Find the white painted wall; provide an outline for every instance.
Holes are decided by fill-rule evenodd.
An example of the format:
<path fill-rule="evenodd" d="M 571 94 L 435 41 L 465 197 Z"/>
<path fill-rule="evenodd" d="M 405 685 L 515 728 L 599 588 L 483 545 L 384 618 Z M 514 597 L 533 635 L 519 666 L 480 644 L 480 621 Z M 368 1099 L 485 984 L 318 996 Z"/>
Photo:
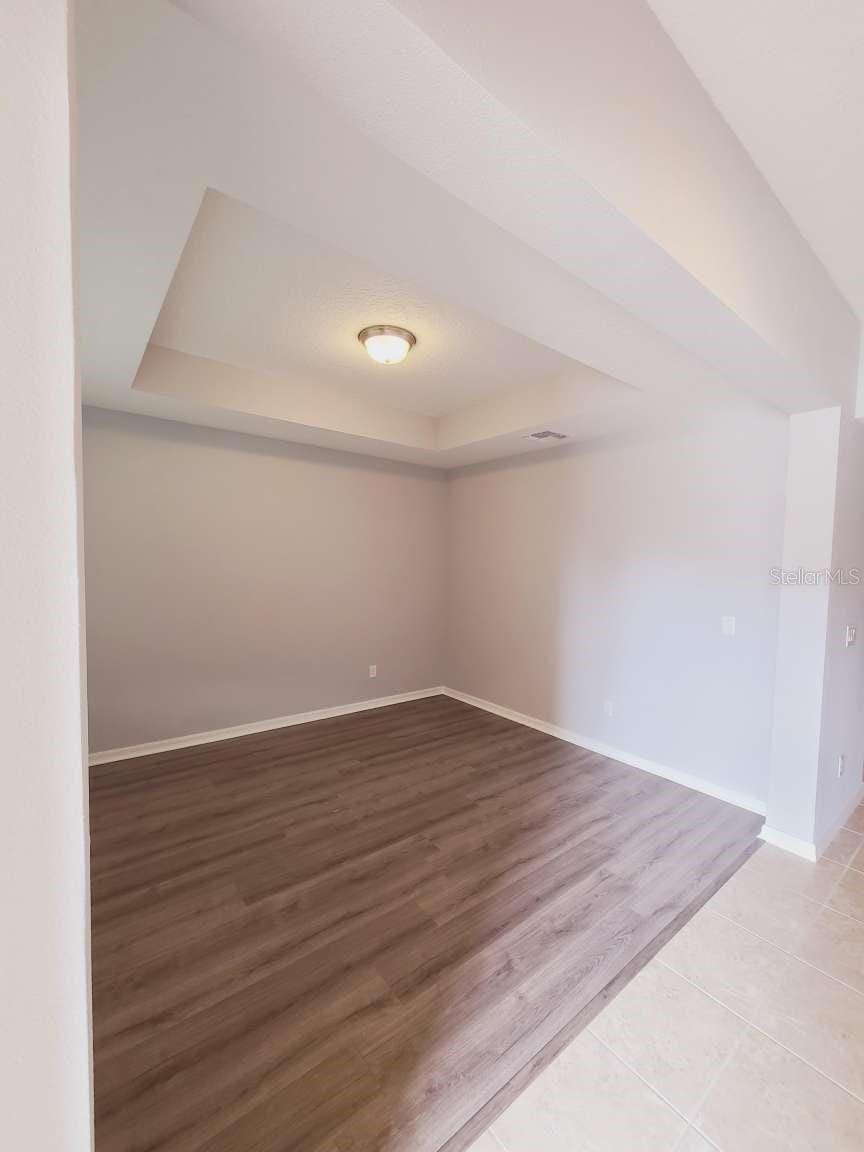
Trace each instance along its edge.
<path fill-rule="evenodd" d="M 79 613 L 77 393 L 74 344 L 66 3 L 8 0 L 0 9 L 0 147 L 3 169 L 0 220 L 0 617 L 0 728 L 3 734 L 0 817 L 0 905 L 3 917 L 0 950 L 0 1110 L 3 1147 L 18 1152 L 83 1152 L 91 1147 L 85 778 Z"/>
<path fill-rule="evenodd" d="M 848 574 L 854 568 L 861 572 L 862 583 L 833 584 L 830 589 L 825 650 L 824 685 L 813 842 L 823 849 L 861 795 L 864 766 L 864 427 L 846 411 L 839 430 L 836 496 L 833 525 L 832 569 L 843 569 Z M 858 628 L 858 641 L 847 649 L 845 642 L 846 625 L 852 623 Z M 838 777 L 838 758 L 841 753 L 847 757 L 844 777 Z"/>
<path fill-rule="evenodd" d="M 862 795 L 862 761 L 864 757 L 864 652 L 859 642 L 847 649 L 845 637 L 846 624 L 864 625 L 864 583 L 831 582 L 827 585 L 787 588 L 782 595 L 778 643 L 770 792 L 765 834 L 779 843 L 813 856 L 821 853 Z M 864 429 L 855 418 L 860 360 L 860 325 L 835 347 L 837 406 L 792 417 L 783 565 L 844 573 L 849 581 L 854 569 L 864 573 Z M 839 775 L 839 755 L 846 757 L 844 774 Z"/>
<path fill-rule="evenodd" d="M 816 798 L 821 737 L 830 583 L 790 583 L 781 588 L 770 769 L 769 799 L 766 826 L 774 837 L 788 838 L 805 848 L 814 843 Z M 831 569 L 837 484 L 838 440 L 842 409 L 836 407 L 792 416 L 790 426 L 782 568 L 787 571 L 823 572 Z"/>
<path fill-rule="evenodd" d="M 644 440 L 476 467 L 454 475 L 450 488 L 450 533 L 448 686 L 570 729 L 586 738 L 697 776 L 709 784 L 754 802 L 766 801 L 779 595 L 769 571 L 782 560 L 788 419 L 766 408 L 732 401 L 728 407 L 694 416 L 682 427 Z M 721 636 L 721 616 L 736 616 L 736 637 Z M 615 717 L 604 715 L 605 700 L 613 701 Z"/>
<path fill-rule="evenodd" d="M 95 752 L 436 686 L 442 683 L 445 479 L 439 472 L 369 458 L 88 408 L 85 421 L 85 539 L 87 570 L 88 677 L 91 747 Z M 377 679 L 368 678 L 369 664 L 377 664 Z"/>

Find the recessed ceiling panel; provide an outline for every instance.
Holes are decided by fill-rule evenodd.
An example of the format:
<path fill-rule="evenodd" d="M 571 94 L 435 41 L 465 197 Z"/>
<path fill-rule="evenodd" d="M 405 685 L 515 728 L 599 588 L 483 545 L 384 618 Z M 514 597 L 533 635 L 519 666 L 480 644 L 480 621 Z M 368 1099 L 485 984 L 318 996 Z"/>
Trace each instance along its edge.
<path fill-rule="evenodd" d="M 432 417 L 445 416 L 489 398 L 492 394 L 559 378 L 579 368 L 579 364 L 565 356 L 301 232 L 233 198 L 207 190 L 151 338 L 151 344 L 247 369 L 337 389 L 377 403 Z M 374 324 L 396 324 L 416 333 L 417 343 L 403 364 L 384 367 L 371 361 L 356 337 L 361 329 Z"/>

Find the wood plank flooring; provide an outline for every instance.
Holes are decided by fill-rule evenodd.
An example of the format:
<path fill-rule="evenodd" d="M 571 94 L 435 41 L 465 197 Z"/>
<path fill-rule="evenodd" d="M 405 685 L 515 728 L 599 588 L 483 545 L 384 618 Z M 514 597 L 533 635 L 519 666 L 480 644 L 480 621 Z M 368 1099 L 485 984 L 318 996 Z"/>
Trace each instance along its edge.
<path fill-rule="evenodd" d="M 92 769 L 91 778 L 94 1028 L 98 1152 L 460 1152 L 526 1082 L 750 852 L 759 828 L 759 817 L 442 696 Z"/>

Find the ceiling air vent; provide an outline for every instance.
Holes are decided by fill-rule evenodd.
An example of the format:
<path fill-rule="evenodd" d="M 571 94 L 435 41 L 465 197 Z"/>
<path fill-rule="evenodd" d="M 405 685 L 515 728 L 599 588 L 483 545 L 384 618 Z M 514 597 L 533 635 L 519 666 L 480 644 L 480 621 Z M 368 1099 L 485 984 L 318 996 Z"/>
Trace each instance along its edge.
<path fill-rule="evenodd" d="M 543 430 L 526 435 L 526 438 L 543 441 L 546 440 L 562 440 L 567 438 L 566 434 L 561 433 L 550 430 Z"/>

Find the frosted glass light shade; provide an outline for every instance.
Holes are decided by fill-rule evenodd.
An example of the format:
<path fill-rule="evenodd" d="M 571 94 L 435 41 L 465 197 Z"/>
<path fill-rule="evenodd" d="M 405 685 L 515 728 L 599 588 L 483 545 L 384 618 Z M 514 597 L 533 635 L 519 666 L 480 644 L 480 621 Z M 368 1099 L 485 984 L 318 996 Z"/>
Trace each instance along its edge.
<path fill-rule="evenodd" d="M 363 329 L 358 335 L 358 339 L 364 346 L 368 355 L 376 362 L 387 365 L 399 363 L 405 360 L 410 350 L 416 342 L 416 338 L 408 329 L 387 325 L 375 325 Z"/>

